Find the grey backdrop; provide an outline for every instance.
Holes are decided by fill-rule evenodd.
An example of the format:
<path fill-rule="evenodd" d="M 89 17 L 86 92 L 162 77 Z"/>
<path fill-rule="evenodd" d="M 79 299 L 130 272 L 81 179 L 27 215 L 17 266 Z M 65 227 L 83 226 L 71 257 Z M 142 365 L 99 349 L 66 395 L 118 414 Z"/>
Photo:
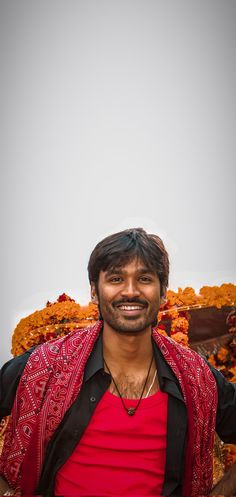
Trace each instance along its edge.
<path fill-rule="evenodd" d="M 129 226 L 141 226 L 162 236 L 171 255 L 171 287 L 191 285 L 196 289 L 205 284 L 217 284 L 236 281 L 235 256 L 234 198 L 235 184 L 235 74 L 236 0 L 83 0 L 0 0 L 1 66 L 1 331 L 1 363 L 10 357 L 10 339 L 14 327 L 21 317 L 44 306 L 48 299 L 54 300 L 63 290 L 84 304 L 90 299 L 86 270 L 89 255 L 96 242 L 106 235 Z"/>

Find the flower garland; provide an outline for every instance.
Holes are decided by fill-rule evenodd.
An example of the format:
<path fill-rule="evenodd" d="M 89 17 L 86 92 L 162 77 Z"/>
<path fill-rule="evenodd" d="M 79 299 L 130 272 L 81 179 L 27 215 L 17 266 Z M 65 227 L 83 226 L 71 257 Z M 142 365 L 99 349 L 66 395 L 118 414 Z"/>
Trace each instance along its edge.
<path fill-rule="evenodd" d="M 186 306 L 197 307 L 206 306 L 210 307 L 213 306 L 219 308 L 223 306 L 235 306 L 236 298 L 236 286 L 230 283 L 226 284 L 225 283 L 220 286 L 204 286 L 200 288 L 199 294 L 196 294 L 193 288 L 187 287 L 184 289 L 178 288 L 178 293 L 168 289 L 167 296 L 168 301 L 170 307 L 176 306 L 179 307 Z"/>
<path fill-rule="evenodd" d="M 170 290 L 167 291 L 167 298 L 165 304 L 160 309 L 158 316 L 158 331 L 162 334 L 167 334 L 166 327 L 163 320 L 167 319 L 171 321 L 171 325 L 170 334 L 173 339 L 185 347 L 189 347 L 188 329 L 189 327 L 189 317 L 188 310 L 199 309 L 203 307 L 215 307 L 219 309 L 223 306 L 235 306 L 236 298 L 236 286 L 230 283 L 228 284 L 223 284 L 220 286 L 204 286 L 200 289 L 199 294 L 196 294 L 193 288 L 189 287 L 183 289 L 179 287 L 177 292 Z"/>
<path fill-rule="evenodd" d="M 96 305 L 91 302 L 86 306 L 82 307 L 71 298 L 64 293 L 58 297 L 56 302 L 52 303 L 48 301 L 45 308 L 35 312 L 27 317 L 20 320 L 14 331 L 12 339 L 12 347 L 11 351 L 14 356 L 20 355 L 31 347 L 47 341 L 51 339 L 63 336 L 76 328 L 82 328 L 94 324 L 98 318 L 98 309 Z"/>
<path fill-rule="evenodd" d="M 14 331 L 12 339 L 12 349 L 11 351 L 14 356 L 19 355 L 34 345 L 44 342 L 50 339 L 65 335 L 75 328 L 81 328 L 94 324 L 98 317 L 98 309 L 96 305 L 91 302 L 86 306 L 82 307 L 71 298 L 64 293 L 53 303 L 47 302 L 46 307 L 21 320 Z M 188 332 L 189 322 L 188 310 L 211 306 L 219 308 L 223 306 L 235 306 L 236 298 L 236 286 L 231 284 L 223 284 L 219 287 L 215 286 L 213 287 L 205 286 L 200 289 L 199 296 L 190 286 L 183 289 L 179 288 L 177 293 L 171 290 L 167 290 L 167 298 L 165 304 L 161 306 L 158 316 L 158 331 L 167 336 L 165 321 L 168 320 L 171 324 L 170 334 L 172 338 L 185 347 L 189 346 Z"/>

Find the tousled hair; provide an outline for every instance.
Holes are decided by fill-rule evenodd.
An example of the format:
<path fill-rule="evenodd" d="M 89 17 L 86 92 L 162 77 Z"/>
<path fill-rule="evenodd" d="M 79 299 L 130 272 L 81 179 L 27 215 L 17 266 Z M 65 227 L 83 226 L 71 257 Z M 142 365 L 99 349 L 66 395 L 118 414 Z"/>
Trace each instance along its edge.
<path fill-rule="evenodd" d="M 149 269 L 155 272 L 159 278 L 161 287 L 161 297 L 168 285 L 169 267 L 169 260 L 167 252 L 161 239 L 156 234 L 148 234 L 143 228 L 132 228 L 108 236 L 97 244 L 91 254 L 88 265 L 88 269 L 89 281 L 95 284 L 96 291 L 98 291 L 98 282 L 100 271 L 106 271 L 121 267 L 125 265 L 135 258 L 140 259 L 145 265 Z"/>

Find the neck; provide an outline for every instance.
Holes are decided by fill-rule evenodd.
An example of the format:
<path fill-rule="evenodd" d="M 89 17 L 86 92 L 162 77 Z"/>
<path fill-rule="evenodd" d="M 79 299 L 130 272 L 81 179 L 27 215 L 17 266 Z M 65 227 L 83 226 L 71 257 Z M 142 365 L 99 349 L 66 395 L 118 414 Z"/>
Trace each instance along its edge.
<path fill-rule="evenodd" d="M 125 373 L 128 371 L 146 369 L 148 363 L 149 363 L 153 353 L 151 337 L 151 327 L 150 327 L 136 335 L 130 335 L 120 334 L 104 322 L 103 335 L 103 351 L 104 357 L 114 373 L 123 371 Z"/>

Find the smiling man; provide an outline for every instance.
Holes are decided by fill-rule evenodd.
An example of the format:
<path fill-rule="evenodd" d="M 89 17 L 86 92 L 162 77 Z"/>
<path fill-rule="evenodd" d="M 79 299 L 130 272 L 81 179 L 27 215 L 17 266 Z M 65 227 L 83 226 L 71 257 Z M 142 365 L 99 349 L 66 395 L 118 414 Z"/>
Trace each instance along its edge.
<path fill-rule="evenodd" d="M 1 372 L 1 415 L 12 413 L 0 462 L 3 489 L 9 486 L 18 494 L 40 494 L 50 497 L 54 495 L 111 497 L 178 496 L 208 495 L 212 485 L 212 452 L 215 429 L 224 441 L 236 444 L 236 387 L 225 380 L 221 374 L 202 360 L 196 353 L 182 347 L 169 338 L 161 336 L 156 329 L 158 311 L 168 284 L 169 263 L 168 256 L 161 239 L 138 228 L 114 234 L 101 241 L 92 252 L 88 266 L 92 299 L 99 305 L 100 319 L 94 327 L 75 331 L 64 337 L 39 346 L 6 364 Z"/>

